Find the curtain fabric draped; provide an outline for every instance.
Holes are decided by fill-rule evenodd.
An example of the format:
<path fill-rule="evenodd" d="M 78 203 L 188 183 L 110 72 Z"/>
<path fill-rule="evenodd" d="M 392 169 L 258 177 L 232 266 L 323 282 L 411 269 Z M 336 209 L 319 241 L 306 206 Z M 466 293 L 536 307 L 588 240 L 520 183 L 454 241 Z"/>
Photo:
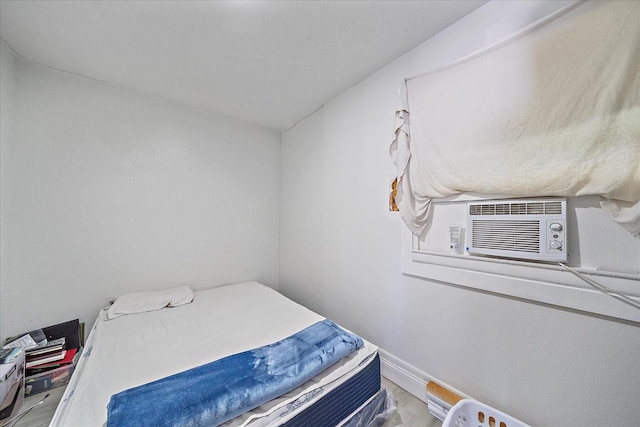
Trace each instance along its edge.
<path fill-rule="evenodd" d="M 498 194 L 514 197 L 601 195 L 601 205 L 609 216 L 640 238 L 640 3 L 634 1 L 585 2 L 529 29 L 501 44 L 419 77 L 406 80 L 399 97 L 401 102 L 396 112 L 395 137 L 389 150 L 397 168 L 398 190 L 396 201 L 403 219 L 412 232 L 419 235 L 428 227 L 431 199 L 450 197 L 461 193 Z"/>

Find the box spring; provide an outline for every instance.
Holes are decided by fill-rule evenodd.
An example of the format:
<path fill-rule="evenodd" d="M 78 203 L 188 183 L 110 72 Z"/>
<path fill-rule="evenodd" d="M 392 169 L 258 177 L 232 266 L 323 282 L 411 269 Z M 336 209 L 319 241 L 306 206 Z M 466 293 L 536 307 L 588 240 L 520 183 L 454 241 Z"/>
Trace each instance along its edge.
<path fill-rule="evenodd" d="M 381 385 L 380 362 L 379 354 L 360 372 L 346 381 L 289 421 L 282 423 L 283 427 L 334 427 L 353 413 L 375 394 L 380 390 Z"/>

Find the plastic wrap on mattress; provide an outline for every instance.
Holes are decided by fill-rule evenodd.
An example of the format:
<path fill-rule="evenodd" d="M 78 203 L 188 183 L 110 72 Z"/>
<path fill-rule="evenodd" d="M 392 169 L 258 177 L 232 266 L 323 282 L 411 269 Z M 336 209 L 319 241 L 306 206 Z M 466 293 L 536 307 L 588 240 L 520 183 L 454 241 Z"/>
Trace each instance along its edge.
<path fill-rule="evenodd" d="M 377 392 L 363 407 L 350 417 L 343 423 L 338 426 L 340 427 L 381 427 L 397 409 L 396 403 L 392 393 L 384 388 Z"/>

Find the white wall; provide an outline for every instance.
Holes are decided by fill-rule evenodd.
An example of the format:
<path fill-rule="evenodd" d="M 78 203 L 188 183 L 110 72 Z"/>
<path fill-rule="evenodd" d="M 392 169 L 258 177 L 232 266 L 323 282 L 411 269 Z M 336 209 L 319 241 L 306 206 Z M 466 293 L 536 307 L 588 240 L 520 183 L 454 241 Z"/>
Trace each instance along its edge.
<path fill-rule="evenodd" d="M 2 338 L 34 328 L 78 317 L 90 328 L 105 298 L 128 291 L 153 289 L 188 284 L 197 289 L 253 279 L 278 288 L 279 154 L 279 132 L 191 109 L 176 103 L 51 70 L 18 60 L 16 66 L 15 135 L 5 142 L 3 107 L 2 174 L 2 331 Z M 2 99 L 5 106 L 5 59 L 3 55 Z"/>
<path fill-rule="evenodd" d="M 328 103 L 323 109 L 283 134 L 281 152 L 281 198 L 280 291 L 353 330 L 381 347 L 382 352 L 422 379 L 434 378 L 537 426 L 610 426 L 635 425 L 640 417 L 640 362 L 640 328 L 638 324 L 463 288 L 401 274 L 401 219 L 387 210 L 387 187 L 395 171 L 387 150 L 392 136 L 397 90 L 403 78 L 417 75 L 481 48 L 561 7 L 567 2 L 491 2 Z M 579 247 L 583 262 L 599 236 L 584 239 L 591 247 Z M 585 212 L 579 222 L 594 211 L 588 206 Z M 606 237 L 600 242 L 604 248 L 610 244 Z"/>

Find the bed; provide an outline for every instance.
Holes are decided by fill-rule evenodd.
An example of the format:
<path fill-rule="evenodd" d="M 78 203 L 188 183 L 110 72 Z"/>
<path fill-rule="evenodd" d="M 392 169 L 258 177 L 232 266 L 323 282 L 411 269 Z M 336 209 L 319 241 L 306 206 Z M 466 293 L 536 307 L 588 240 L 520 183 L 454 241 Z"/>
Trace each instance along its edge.
<path fill-rule="evenodd" d="M 364 426 L 377 423 L 392 406 L 392 398 L 380 383 L 380 360 L 375 346 L 262 284 L 254 281 L 193 292 L 189 288 L 171 301 L 163 292 L 136 294 L 128 301 L 120 296 L 112 308 L 118 306 L 121 312 L 102 309 L 89 335 L 82 355 L 51 422 L 51 426 L 158 425 L 159 421 L 131 415 L 148 409 L 153 416 L 155 403 L 166 412 L 161 421 L 167 425 L 284 426 Z M 225 363 L 234 363 L 235 358 L 267 349 L 299 341 L 300 336 L 315 330 L 328 327 L 340 334 L 338 342 L 342 348 L 353 339 L 359 344 L 342 355 L 337 349 L 322 350 L 321 357 L 340 358 L 315 370 L 299 384 L 287 384 L 290 390 L 238 415 L 231 412 L 232 418 L 223 414 L 213 422 L 209 419 L 205 422 L 175 418 L 176 413 L 192 411 L 187 403 L 180 403 L 180 408 L 169 407 L 176 401 L 203 390 L 211 393 L 211 388 L 235 382 L 215 376 L 208 386 L 182 387 L 179 382 L 187 377 L 200 382 L 216 367 L 227 376 L 231 371 Z M 141 296 L 163 308 L 135 307 Z M 265 380 L 260 379 L 247 386 L 240 382 L 239 388 L 264 387 Z M 204 411 L 209 413 L 213 404 L 198 402 L 209 407 Z M 309 346 L 316 351 L 317 343 Z"/>

